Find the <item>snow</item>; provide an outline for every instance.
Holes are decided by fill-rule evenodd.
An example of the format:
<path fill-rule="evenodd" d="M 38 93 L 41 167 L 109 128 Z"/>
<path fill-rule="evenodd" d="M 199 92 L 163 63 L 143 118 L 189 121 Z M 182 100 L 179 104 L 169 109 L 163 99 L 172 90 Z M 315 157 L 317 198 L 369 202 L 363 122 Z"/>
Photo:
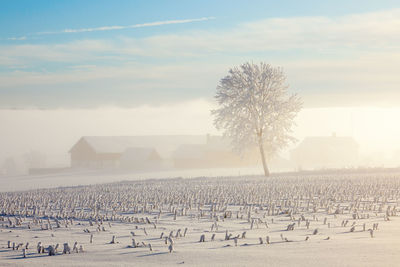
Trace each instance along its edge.
<path fill-rule="evenodd" d="M 174 266 L 178 265 L 203 266 L 397 266 L 400 261 L 400 239 L 397 234 L 400 224 L 398 215 L 400 196 L 400 173 L 383 174 L 331 174 L 279 176 L 268 178 L 249 176 L 184 179 L 169 179 L 130 181 L 116 183 L 47 189 L 8 193 L 0 193 L 0 208 L 4 213 L 16 211 L 18 204 L 26 212 L 24 203 L 28 204 L 28 213 L 32 213 L 35 207 L 41 207 L 40 212 L 46 211 L 46 215 L 22 216 L 22 224 L 17 226 L 14 219 L 20 216 L 0 216 L 5 221 L 0 221 L 0 266 L 129 266 L 133 265 L 156 266 Z M 57 255 L 38 254 L 35 247 L 39 241 L 45 246 L 60 244 Z M 75 242 L 84 247 L 85 252 L 64 255 L 60 252 L 65 241 L 72 248 Z M 30 243 L 26 258 L 22 258 L 22 251 L 7 248 L 7 241 L 18 243 Z M 97 221 L 106 231 L 97 231 L 96 221 L 89 218 L 95 211 L 91 202 L 95 198 L 103 222 Z M 168 236 L 173 230 L 174 251 L 170 253 L 164 239 L 160 239 L 161 232 Z M 246 239 L 239 238 L 237 247 L 233 239 L 225 240 L 225 231 L 235 236 L 246 232 Z M 47 216 L 51 217 L 52 230 L 41 230 L 47 222 Z M 175 238 L 177 230 L 188 228 L 186 236 Z M 131 232 L 135 233 L 134 239 L 141 244 L 133 249 Z M 368 229 L 379 223 L 371 238 Z M 293 231 L 286 230 L 290 223 L 296 223 Z M 302 216 L 310 222 L 310 228 L 306 228 L 306 221 L 299 220 Z M 66 226 L 65 216 L 75 218 Z M 57 229 L 55 219 L 58 215 L 61 227 Z M 43 219 L 43 223 L 35 223 L 34 217 Z M 116 244 L 110 244 L 112 236 L 116 236 Z M 204 233 L 206 242 L 198 242 Z M 266 245 L 266 236 L 270 237 L 271 243 Z M 232 212 L 232 216 L 223 216 L 227 211 Z M 349 231 L 354 223 L 355 232 Z M 93 243 L 88 242 L 93 233 Z M 255 222 L 251 230 L 251 222 L 254 218 Z M 258 244 L 261 236 L 264 244 Z M 153 251 L 149 250 L 148 243 L 152 246 Z M 217 223 L 218 229 L 211 227 Z M 215 233 L 215 241 L 210 240 Z M 290 206 L 293 213 L 287 212 Z M 145 221 L 146 217 L 150 220 L 150 224 Z M 318 234 L 312 234 L 318 228 Z M 186 209 L 186 216 L 182 208 Z"/>
<path fill-rule="evenodd" d="M 123 170 L 119 171 L 113 170 L 92 170 L 68 171 L 60 173 L 37 175 L 0 176 L 0 192 L 17 191 L 44 188 L 52 188 L 62 186 L 69 186 L 86 185 L 112 182 L 151 179 L 164 179 L 180 177 L 183 178 L 191 178 L 203 176 L 214 177 L 220 176 L 253 175 L 260 175 L 261 172 L 259 168 L 253 167 L 247 168 L 228 168 L 196 169 L 180 170 L 144 171 L 128 171 Z"/>

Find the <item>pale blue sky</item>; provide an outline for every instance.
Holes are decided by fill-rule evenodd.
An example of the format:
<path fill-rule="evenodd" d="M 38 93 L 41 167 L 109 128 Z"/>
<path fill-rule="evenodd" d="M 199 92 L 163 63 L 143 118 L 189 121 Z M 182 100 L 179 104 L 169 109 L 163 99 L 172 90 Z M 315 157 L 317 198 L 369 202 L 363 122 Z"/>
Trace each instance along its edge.
<path fill-rule="evenodd" d="M 345 106 L 364 106 L 397 105 L 400 78 L 397 71 L 400 67 L 400 11 L 398 1 L 192 1 L 5 1 L 0 2 L 0 108 L 63 108 L 115 106 L 128 107 L 165 104 L 201 99 L 212 100 L 218 80 L 233 66 L 248 61 L 264 61 L 284 68 L 292 91 L 298 93 L 303 97 L 306 107 Z"/>

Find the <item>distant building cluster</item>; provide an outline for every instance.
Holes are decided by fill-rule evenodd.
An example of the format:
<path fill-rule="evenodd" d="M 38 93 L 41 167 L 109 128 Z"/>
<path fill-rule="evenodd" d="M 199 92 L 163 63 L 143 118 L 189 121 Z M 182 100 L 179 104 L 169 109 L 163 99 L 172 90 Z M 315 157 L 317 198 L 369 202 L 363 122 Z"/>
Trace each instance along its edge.
<path fill-rule="evenodd" d="M 144 171 L 148 170 L 177 169 L 224 168 L 255 166 L 260 163 L 259 154 L 256 149 L 250 153 L 242 155 L 232 152 L 230 141 L 219 136 L 203 135 L 197 135 L 185 136 L 174 135 L 170 136 L 84 136 L 70 150 L 72 168 L 109 169 L 137 170 Z M 356 141 L 350 137 L 341 137 L 334 135 L 322 137 L 306 137 L 290 154 L 290 161 L 277 157 L 269 161 L 273 165 L 277 165 L 279 169 L 290 170 L 305 170 L 356 167 L 358 163 L 358 153 L 359 147 Z"/>
<path fill-rule="evenodd" d="M 230 141 L 220 136 L 206 135 L 171 135 L 169 136 L 85 136 L 80 138 L 70 150 L 70 167 L 74 169 L 104 169 L 138 171 L 151 171 L 175 169 L 229 168 L 261 166 L 259 151 L 255 148 L 244 154 L 233 153 Z M 328 169 L 351 168 L 360 166 L 359 151 L 359 146 L 353 138 L 333 135 L 332 136 L 306 137 L 290 153 L 290 158 L 286 159 L 278 156 L 269 159 L 268 163 L 273 171 L 317 170 Z M 21 170 L 30 174 L 42 174 L 66 171 L 70 168 L 61 167 L 54 168 L 45 166 L 45 156 L 39 152 L 31 151 L 23 156 L 19 161 L 9 157 L 0 166 L 0 175 L 16 175 L 21 174 Z"/>
<path fill-rule="evenodd" d="M 232 152 L 230 142 L 220 136 L 206 136 L 195 135 L 191 136 L 90 136 L 82 137 L 70 150 L 72 168 L 111 169 L 140 170 L 155 170 L 175 168 L 181 169 L 194 168 L 214 168 L 253 166 L 257 164 L 257 155 L 247 155 L 243 157 L 236 153 Z"/>

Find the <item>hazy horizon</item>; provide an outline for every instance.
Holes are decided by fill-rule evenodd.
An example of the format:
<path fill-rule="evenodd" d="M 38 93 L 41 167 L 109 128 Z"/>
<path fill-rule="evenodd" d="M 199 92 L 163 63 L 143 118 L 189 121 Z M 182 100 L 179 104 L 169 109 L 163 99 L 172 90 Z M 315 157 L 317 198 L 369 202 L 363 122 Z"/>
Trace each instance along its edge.
<path fill-rule="evenodd" d="M 49 167 L 62 165 L 69 166 L 69 150 L 78 140 L 82 136 L 125 136 L 148 135 L 204 135 L 209 134 L 220 135 L 213 125 L 210 109 L 215 108 L 215 103 L 203 100 L 198 100 L 174 105 L 152 106 L 145 106 L 134 108 L 108 107 L 93 109 L 61 109 L 42 110 L 36 109 L 14 110 L 0 110 L 0 118 L 3 128 L 0 144 L 2 148 L 0 155 L 0 162 L 8 157 L 18 157 L 30 151 L 37 151 L 46 154 Z M 281 152 L 281 156 L 289 159 L 289 151 L 298 145 L 306 136 L 329 136 L 333 135 L 353 137 L 360 146 L 360 157 L 362 166 L 384 166 L 391 167 L 396 166 L 400 149 L 400 142 L 398 138 L 400 131 L 400 127 L 393 122 L 400 116 L 400 108 L 364 107 L 339 107 L 335 108 L 305 108 L 299 114 L 296 120 L 297 125 L 294 129 L 294 135 L 299 141 Z"/>
<path fill-rule="evenodd" d="M 43 1 L 36 2 L 4 2 L 0 15 L 0 51 L 0 115 L 1 137 L 0 164 L 8 157 L 17 157 L 34 149 L 49 155 L 49 165 L 68 163 L 68 150 L 82 135 L 220 134 L 213 125 L 209 110 L 215 107 L 214 94 L 219 80 L 227 74 L 229 69 L 244 62 L 263 62 L 282 67 L 286 75 L 290 93 L 297 93 L 305 105 L 298 117 L 294 135 L 300 141 L 307 136 L 328 136 L 332 134 L 354 137 L 360 145 L 360 156 L 365 159 L 363 164 L 374 166 L 395 166 L 400 153 L 400 128 L 396 122 L 400 114 L 399 65 L 400 8 L 395 1 L 342 1 L 318 3 L 311 1 L 287 1 L 283 4 L 265 1 L 254 1 L 252 6 L 238 0 L 198 3 L 168 2 L 164 3 L 121 1 L 116 6 L 103 3 L 74 1 L 54 3 Z M 291 145 L 281 153 L 287 159 Z"/>

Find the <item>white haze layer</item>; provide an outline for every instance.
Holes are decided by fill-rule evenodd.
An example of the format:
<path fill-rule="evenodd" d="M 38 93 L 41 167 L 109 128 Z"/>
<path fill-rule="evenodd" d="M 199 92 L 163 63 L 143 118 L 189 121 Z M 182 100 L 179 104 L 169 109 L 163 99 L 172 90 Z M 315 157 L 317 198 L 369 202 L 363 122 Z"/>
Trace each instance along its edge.
<path fill-rule="evenodd" d="M 142 106 L 134 108 L 108 107 L 93 109 L 62 109 L 40 110 L 36 109 L 14 110 L 0 110 L 0 164 L 8 157 L 17 157 L 31 150 L 39 151 L 47 155 L 47 165 L 68 166 L 69 162 L 68 151 L 77 140 L 82 136 L 159 135 L 184 134 L 202 135 L 211 134 L 219 134 L 213 125 L 213 120 L 210 114 L 210 109 L 214 108 L 213 103 L 205 100 L 197 100 L 173 105 L 157 106 Z M 297 117 L 297 126 L 294 130 L 294 136 L 300 141 L 307 136 L 328 136 L 335 133 L 339 136 L 353 136 L 360 145 L 360 156 L 369 159 L 368 163 L 375 166 L 388 166 L 393 164 L 393 157 L 400 152 L 400 126 L 396 122 L 400 115 L 400 108 L 376 107 L 348 107 L 344 108 L 304 108 Z M 294 145 L 282 153 L 282 157 L 288 157 L 288 152 Z"/>

